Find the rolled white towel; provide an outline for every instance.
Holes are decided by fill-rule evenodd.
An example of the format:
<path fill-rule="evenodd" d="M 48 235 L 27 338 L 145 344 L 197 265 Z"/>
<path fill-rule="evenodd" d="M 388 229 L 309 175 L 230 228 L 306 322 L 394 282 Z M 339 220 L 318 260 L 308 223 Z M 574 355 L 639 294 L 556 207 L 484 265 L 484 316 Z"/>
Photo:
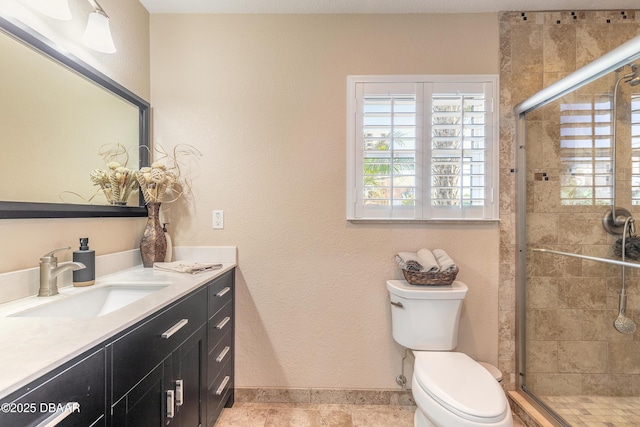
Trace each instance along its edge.
<path fill-rule="evenodd" d="M 421 271 L 423 267 L 420 263 L 418 256 L 414 253 L 408 252 L 399 252 L 396 258 L 401 258 L 398 262 L 401 268 L 411 271 Z"/>
<path fill-rule="evenodd" d="M 433 253 L 440 268 L 440 272 L 448 272 L 457 268 L 456 264 L 454 262 L 444 250 L 440 249 L 433 249 Z"/>
<path fill-rule="evenodd" d="M 418 251 L 417 255 L 421 265 L 422 265 L 422 271 L 432 273 L 438 272 L 441 269 L 433 253 L 428 249 L 423 248 Z"/>

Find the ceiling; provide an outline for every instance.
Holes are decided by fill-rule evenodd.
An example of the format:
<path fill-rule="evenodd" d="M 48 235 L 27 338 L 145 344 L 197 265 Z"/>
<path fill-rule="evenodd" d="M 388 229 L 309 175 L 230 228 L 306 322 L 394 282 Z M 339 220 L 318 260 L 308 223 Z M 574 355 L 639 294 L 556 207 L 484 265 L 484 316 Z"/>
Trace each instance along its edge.
<path fill-rule="evenodd" d="M 521 0 L 140 0 L 150 13 L 473 13 L 507 11 L 574 10 L 615 10 L 636 9 L 640 7 L 638 0 Z"/>

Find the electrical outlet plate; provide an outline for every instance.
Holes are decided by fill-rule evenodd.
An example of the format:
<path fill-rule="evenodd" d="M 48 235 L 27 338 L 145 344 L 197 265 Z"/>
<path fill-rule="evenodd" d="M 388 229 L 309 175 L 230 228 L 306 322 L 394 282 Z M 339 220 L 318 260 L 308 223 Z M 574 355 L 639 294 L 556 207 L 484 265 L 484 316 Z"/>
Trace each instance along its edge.
<path fill-rule="evenodd" d="M 217 229 L 223 229 L 224 227 L 224 218 L 223 211 L 221 210 L 214 210 L 212 216 L 213 220 L 212 224 L 212 228 Z"/>

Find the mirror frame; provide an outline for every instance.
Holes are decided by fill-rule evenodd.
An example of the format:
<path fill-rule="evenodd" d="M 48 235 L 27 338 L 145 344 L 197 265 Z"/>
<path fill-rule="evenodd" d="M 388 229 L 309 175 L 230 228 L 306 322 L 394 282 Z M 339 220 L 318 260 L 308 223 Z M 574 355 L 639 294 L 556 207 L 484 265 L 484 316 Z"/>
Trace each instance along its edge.
<path fill-rule="evenodd" d="M 124 87 L 75 56 L 61 49 L 53 42 L 19 21 L 0 16 L 0 31 L 41 53 L 58 63 L 126 101 L 139 108 L 139 168 L 150 165 L 150 104 Z M 5 201 L 0 201 L 0 219 L 39 218 L 74 218 L 97 217 L 140 217 L 147 216 L 147 211 L 143 197 L 140 192 L 138 206 L 122 206 L 52 203 Z"/>

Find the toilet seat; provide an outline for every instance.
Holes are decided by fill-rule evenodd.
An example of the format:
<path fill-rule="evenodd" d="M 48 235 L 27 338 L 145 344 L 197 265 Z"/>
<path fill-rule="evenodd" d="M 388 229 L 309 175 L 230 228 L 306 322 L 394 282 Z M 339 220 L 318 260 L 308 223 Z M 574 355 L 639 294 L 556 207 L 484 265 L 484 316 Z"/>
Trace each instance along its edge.
<path fill-rule="evenodd" d="M 415 358 L 414 371 L 415 378 L 420 387 L 433 399 L 449 411 L 464 419 L 477 423 L 488 424 L 502 421 L 508 413 L 508 405 L 505 394 L 499 384 L 487 370 L 468 356 L 462 353 L 454 352 L 439 352 L 419 351 L 414 353 Z"/>

